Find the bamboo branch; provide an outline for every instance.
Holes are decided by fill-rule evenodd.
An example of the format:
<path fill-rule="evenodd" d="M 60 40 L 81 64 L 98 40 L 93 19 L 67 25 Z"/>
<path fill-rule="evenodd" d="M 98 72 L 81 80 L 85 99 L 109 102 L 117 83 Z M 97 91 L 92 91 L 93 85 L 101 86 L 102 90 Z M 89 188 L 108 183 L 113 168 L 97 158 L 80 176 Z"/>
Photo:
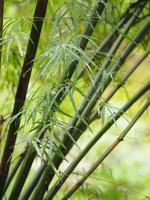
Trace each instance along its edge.
<path fill-rule="evenodd" d="M 17 131 L 19 127 L 22 113 L 22 111 L 26 97 L 29 82 L 36 52 L 38 45 L 41 31 L 43 23 L 43 18 L 45 17 L 47 5 L 48 0 L 38 0 L 37 3 L 34 15 L 34 18 L 30 36 L 24 61 L 19 81 L 15 99 L 14 106 L 12 114 L 13 115 L 11 116 L 16 118 L 11 122 L 8 133 L 5 146 L 1 164 L 0 167 L 0 198 L 2 195 L 3 191 L 6 180 L 8 176 L 8 173 L 10 166 L 12 155 L 14 148 L 17 136 Z M 13 200 L 15 199 L 14 197 Z"/>
<path fill-rule="evenodd" d="M 106 150 L 97 160 L 84 175 L 83 178 L 82 178 L 67 192 L 62 199 L 62 200 L 66 200 L 73 194 L 77 191 L 77 190 L 86 180 L 96 169 L 108 156 L 119 144 L 119 143 L 123 141 L 124 137 L 128 134 L 129 131 L 134 125 L 137 121 L 147 109 L 150 104 L 150 100 L 148 100 L 145 104 L 139 111 L 129 124 L 119 137 L 113 142 L 111 146 L 109 146 Z M 45 200 L 51 199 L 49 198 L 45 198 Z"/>

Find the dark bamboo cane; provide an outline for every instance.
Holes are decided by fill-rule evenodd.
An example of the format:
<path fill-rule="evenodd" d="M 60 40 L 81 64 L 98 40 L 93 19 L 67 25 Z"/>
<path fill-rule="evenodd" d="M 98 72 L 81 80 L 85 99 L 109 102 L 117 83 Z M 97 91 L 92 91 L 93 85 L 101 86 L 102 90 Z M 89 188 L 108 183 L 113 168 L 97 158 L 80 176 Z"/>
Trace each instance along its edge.
<path fill-rule="evenodd" d="M 29 82 L 36 52 L 38 45 L 41 31 L 43 23 L 43 19 L 45 15 L 46 11 L 47 5 L 48 0 L 38 0 L 37 3 L 34 15 L 34 19 L 29 40 L 25 57 L 19 81 L 15 99 L 14 106 L 12 114 L 13 115 L 11 116 L 16 118 L 11 122 L 8 133 L 5 146 L 1 164 L 0 165 L 0 198 L 2 195 L 5 183 L 7 178 L 13 151 L 14 151 L 14 148 L 17 136 L 17 131 L 19 127 L 22 113 L 23 106 L 25 101 Z"/>
<path fill-rule="evenodd" d="M 19 156 L 15 164 L 14 166 L 13 164 L 13 168 L 8 176 L 7 180 L 6 181 L 5 187 L 4 188 L 3 193 L 5 193 L 11 181 L 15 175 L 19 168 L 23 160 L 25 155 L 26 155 L 27 148 L 26 147 L 25 151 L 22 152 Z"/>

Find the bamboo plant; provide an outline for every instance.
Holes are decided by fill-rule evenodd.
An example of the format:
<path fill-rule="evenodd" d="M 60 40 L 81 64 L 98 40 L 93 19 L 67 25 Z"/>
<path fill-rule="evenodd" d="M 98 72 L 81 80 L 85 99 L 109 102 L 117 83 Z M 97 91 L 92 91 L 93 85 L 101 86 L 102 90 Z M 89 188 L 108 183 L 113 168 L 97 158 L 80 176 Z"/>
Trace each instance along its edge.
<path fill-rule="evenodd" d="M 125 11 L 111 20 L 113 2 L 105 0 L 97 0 L 91 11 L 88 6 L 88 2 L 84 3 L 76 2 L 67 2 L 58 8 L 57 5 L 47 0 L 36 0 L 35 10 L 30 28 L 30 33 L 26 45 L 27 46 L 18 77 L 17 85 L 15 89 L 14 101 L 11 113 L 9 118 L 3 121 L 6 128 L 3 131 L 7 133 L 2 142 L 3 149 L 0 164 L 0 199 L 4 199 L 15 200 L 13 199 L 25 200 L 29 199 L 36 200 L 46 200 L 55 198 L 61 187 L 71 175 L 76 167 L 85 156 L 111 127 L 136 103 L 142 98 L 146 97 L 146 102 L 139 110 L 126 128 L 122 133 L 105 151 L 78 182 L 66 192 L 62 199 L 69 199 L 103 161 L 124 138 L 136 122 L 149 107 L 149 99 L 148 95 L 150 87 L 150 81 L 146 82 L 141 89 L 138 89 L 126 103 L 110 116 L 94 136 L 69 165 L 67 169 L 60 175 L 59 170 L 61 166 L 74 146 L 78 146 L 78 142 L 83 134 L 85 136 L 87 128 L 91 131 L 91 125 L 94 121 L 103 117 L 103 111 L 112 98 L 146 59 L 150 54 L 149 42 L 150 22 L 148 10 L 150 1 L 146 0 L 138 0 L 130 4 L 125 3 Z M 130 55 L 143 43 L 146 40 L 147 49 L 122 77 L 112 90 L 109 89 L 119 73 L 126 66 L 124 65 L 128 60 Z M 5 42 L 11 38 L 5 36 L 6 30 L 11 24 L 6 25 L 3 16 L 4 1 L 0 1 L 0 64 L 2 59 L 2 68 L 4 64 L 2 50 L 5 46 Z M 29 141 L 25 141 L 15 162 L 12 161 L 15 157 L 17 143 L 22 131 L 29 135 Z M 84 25 L 80 25 L 80 15 L 78 22 L 76 19 L 77 12 L 73 13 L 76 6 L 84 11 L 88 16 L 83 13 L 84 19 Z M 42 53 L 43 44 L 42 40 L 48 41 L 48 37 L 50 37 L 50 44 L 46 50 Z M 19 38 L 14 33 L 19 52 L 23 52 Z M 33 172 L 32 167 L 38 157 L 40 161 L 40 166 Z M 73 111 L 67 112 L 67 108 L 62 107 L 69 101 Z M 18 59 L 16 51 L 12 50 L 12 53 L 20 65 L 22 57 Z M 106 37 L 101 32 L 106 28 L 110 33 Z M 8 53 L 8 49 L 14 49 L 9 42 L 6 52 Z M 78 93 L 81 98 L 79 101 L 74 97 Z M 79 85 L 83 80 L 85 88 Z M 39 67 L 40 63 L 41 59 L 44 64 Z M 47 24 L 49 28 L 50 35 L 47 31 Z M 40 78 L 35 79 L 35 73 Z M 29 97 L 34 89 L 34 94 Z M 62 73 L 58 70 L 62 67 Z M 37 87 L 40 88 L 38 92 Z"/>

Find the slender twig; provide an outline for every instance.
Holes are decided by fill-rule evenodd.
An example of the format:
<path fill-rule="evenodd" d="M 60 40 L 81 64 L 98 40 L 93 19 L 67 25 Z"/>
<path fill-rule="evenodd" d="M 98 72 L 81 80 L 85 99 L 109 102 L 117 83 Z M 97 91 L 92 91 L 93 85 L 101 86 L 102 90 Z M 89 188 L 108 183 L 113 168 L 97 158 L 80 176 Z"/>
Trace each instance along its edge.
<path fill-rule="evenodd" d="M 14 148 L 17 136 L 17 131 L 19 127 L 22 113 L 22 111 L 26 97 L 29 82 L 36 52 L 38 45 L 41 31 L 43 23 L 43 19 L 46 13 L 47 4 L 48 0 L 39 0 L 37 3 L 34 15 L 34 18 L 30 36 L 24 61 L 19 81 L 15 99 L 14 106 L 12 114 L 12 117 L 16 117 L 15 118 L 10 124 L 3 155 L 1 164 L 0 169 L 0 197 L 1 197 L 6 180 L 8 176 L 8 173 L 10 166 L 12 155 Z M 16 199 L 15 197 L 12 199 Z"/>
<path fill-rule="evenodd" d="M 75 192 L 86 180 L 96 169 L 108 156 L 119 144 L 119 143 L 123 141 L 124 137 L 128 134 L 129 131 L 137 121 L 147 109 L 150 104 L 150 100 L 148 100 L 145 104 L 139 111 L 129 124 L 119 137 L 110 145 L 112 146 L 109 146 L 106 150 L 97 160 L 90 168 L 78 182 L 66 193 L 62 199 L 63 200 L 67 200 L 71 195 L 75 193 Z M 47 199 L 49 198 L 44 198 Z"/>

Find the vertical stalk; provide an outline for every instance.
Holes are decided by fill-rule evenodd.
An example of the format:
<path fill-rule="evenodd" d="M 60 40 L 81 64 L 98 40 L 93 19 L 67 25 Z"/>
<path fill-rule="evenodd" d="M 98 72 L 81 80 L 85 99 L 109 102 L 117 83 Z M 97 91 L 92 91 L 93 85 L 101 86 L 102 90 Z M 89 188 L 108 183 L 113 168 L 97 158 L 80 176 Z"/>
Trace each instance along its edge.
<path fill-rule="evenodd" d="M 106 150 L 97 160 L 84 175 L 84 177 L 79 180 L 64 196 L 62 199 L 63 200 L 67 200 L 71 195 L 75 193 L 78 189 L 86 180 L 96 169 L 104 160 L 106 158 L 107 158 L 110 153 L 118 146 L 120 142 L 122 142 L 124 138 L 128 133 L 129 131 L 137 121 L 147 109 L 148 108 L 150 104 L 150 100 L 148 100 L 145 104 L 139 111 L 129 124 L 119 137 L 113 142 L 111 146 L 109 146 Z M 49 192 L 45 199 L 46 200 L 51 199 L 47 197 L 50 197 Z"/>
<path fill-rule="evenodd" d="M 43 18 L 45 17 L 48 0 L 38 0 L 37 3 L 34 15 L 34 18 L 30 36 L 24 61 L 22 68 L 21 74 L 19 80 L 18 86 L 15 98 L 14 106 L 12 114 L 12 117 L 16 117 L 15 118 L 11 123 L 9 128 L 3 155 L 2 157 L 2 161 L 0 167 L 0 198 L 2 195 L 3 191 L 6 180 L 7 179 L 11 161 L 12 156 L 17 136 L 17 131 L 19 127 L 22 113 L 22 111 L 26 97 L 29 82 L 36 52 L 38 45 L 41 31 L 43 23 Z"/>

